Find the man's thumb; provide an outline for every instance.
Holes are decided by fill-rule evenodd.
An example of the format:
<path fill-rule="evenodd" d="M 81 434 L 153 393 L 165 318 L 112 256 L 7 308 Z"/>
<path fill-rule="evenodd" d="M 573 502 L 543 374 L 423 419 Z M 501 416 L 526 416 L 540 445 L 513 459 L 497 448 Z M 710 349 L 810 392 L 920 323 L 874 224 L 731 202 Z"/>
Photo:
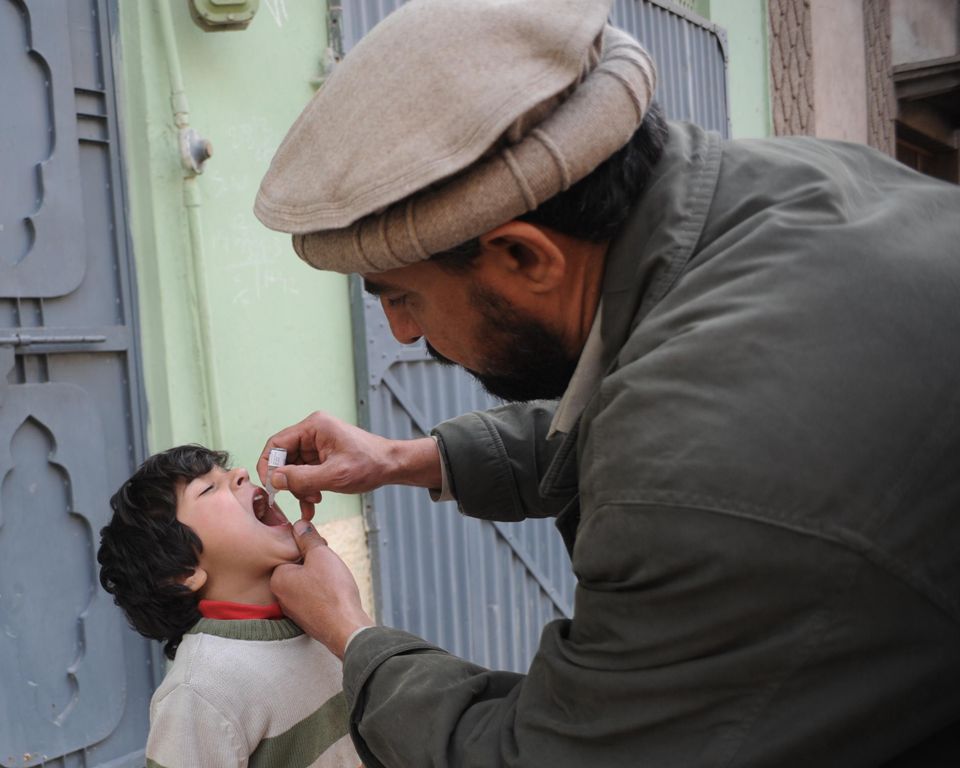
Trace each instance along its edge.
<path fill-rule="evenodd" d="M 301 552 L 305 557 L 309 551 L 321 546 L 327 546 L 327 542 L 310 522 L 300 519 L 293 524 L 294 537 Z"/>
<path fill-rule="evenodd" d="M 289 490 L 297 499 L 311 503 L 317 503 L 321 501 L 327 472 L 323 467 L 308 465 L 289 465 L 275 471 L 271 481 L 276 490 Z"/>

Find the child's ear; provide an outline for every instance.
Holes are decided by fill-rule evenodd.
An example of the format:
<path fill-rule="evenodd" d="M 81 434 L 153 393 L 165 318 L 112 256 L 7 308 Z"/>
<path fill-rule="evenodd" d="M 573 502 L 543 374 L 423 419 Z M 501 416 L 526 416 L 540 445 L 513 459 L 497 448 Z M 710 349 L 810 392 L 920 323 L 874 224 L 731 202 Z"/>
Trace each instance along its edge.
<path fill-rule="evenodd" d="M 206 571 L 198 566 L 189 576 L 178 579 L 179 583 L 186 587 L 193 592 L 198 592 L 205 584 L 208 576 Z"/>

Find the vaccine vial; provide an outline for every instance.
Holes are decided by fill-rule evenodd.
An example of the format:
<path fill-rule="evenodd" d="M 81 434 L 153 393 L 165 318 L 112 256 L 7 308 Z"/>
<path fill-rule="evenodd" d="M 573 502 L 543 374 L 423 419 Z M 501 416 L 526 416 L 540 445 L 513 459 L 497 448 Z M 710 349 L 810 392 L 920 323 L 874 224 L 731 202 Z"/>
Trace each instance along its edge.
<path fill-rule="evenodd" d="M 266 475 L 266 488 L 268 495 L 268 506 L 273 506 L 276 493 L 276 489 L 272 485 L 271 478 L 276 467 L 280 467 L 285 465 L 287 452 L 285 449 L 278 448 L 274 448 L 270 450 L 268 458 L 268 465 Z"/>

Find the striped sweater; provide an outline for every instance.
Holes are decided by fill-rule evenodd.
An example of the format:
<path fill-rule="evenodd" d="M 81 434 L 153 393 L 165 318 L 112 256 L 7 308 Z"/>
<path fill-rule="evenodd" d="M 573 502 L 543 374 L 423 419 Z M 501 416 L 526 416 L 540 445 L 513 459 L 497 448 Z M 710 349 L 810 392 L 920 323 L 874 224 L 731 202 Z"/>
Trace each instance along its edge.
<path fill-rule="evenodd" d="M 288 619 L 223 620 L 203 618 L 185 635 L 161 685 L 151 700 L 149 733 L 146 751 L 148 768 L 212 768 L 246 766 L 253 768 L 355 768 L 361 763 L 348 736 L 348 714 L 342 691 L 342 663 Z"/>

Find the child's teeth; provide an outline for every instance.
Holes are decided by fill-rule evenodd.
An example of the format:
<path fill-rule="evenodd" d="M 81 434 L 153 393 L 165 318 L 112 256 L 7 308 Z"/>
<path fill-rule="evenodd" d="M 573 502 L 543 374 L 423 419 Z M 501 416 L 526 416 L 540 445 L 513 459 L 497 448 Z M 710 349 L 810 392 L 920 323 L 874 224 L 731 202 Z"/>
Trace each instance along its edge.
<path fill-rule="evenodd" d="M 261 492 L 257 492 L 253 499 L 253 508 L 255 516 L 258 520 L 262 521 L 265 515 L 267 510 L 265 502 L 267 497 Z"/>

